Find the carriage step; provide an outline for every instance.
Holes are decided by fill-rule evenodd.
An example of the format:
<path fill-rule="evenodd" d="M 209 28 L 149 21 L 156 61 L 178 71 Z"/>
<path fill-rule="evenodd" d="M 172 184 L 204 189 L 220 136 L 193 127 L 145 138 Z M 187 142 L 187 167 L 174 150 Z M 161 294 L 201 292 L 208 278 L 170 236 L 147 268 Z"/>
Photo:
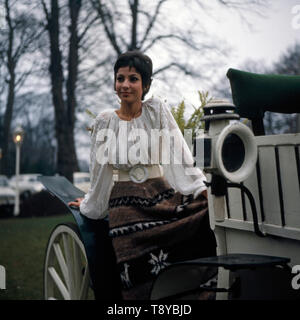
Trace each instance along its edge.
<path fill-rule="evenodd" d="M 178 263 L 179 264 L 183 263 L 186 264 L 196 264 L 205 266 L 218 267 L 222 267 L 231 271 L 239 269 L 243 269 L 276 266 L 280 266 L 287 267 L 287 265 L 290 261 L 290 258 L 273 256 L 261 255 L 249 254 L 233 253 L 231 254 L 208 257 L 192 260 L 190 260 Z"/>
<path fill-rule="evenodd" d="M 294 299 L 295 292 L 291 292 L 290 284 L 291 272 L 288 264 L 291 258 L 273 256 L 237 253 L 234 253 L 225 255 L 215 256 L 183 261 L 172 264 L 160 272 L 153 285 L 150 298 L 154 300 L 169 299 L 196 296 L 198 291 L 221 292 L 226 292 L 230 294 L 231 299 L 259 299 L 262 297 L 273 297 L 284 296 L 284 299 L 291 297 Z M 218 287 L 216 277 L 218 267 L 222 267 L 233 272 L 231 285 L 226 288 Z M 274 279 L 276 279 L 276 288 L 274 288 Z M 259 282 L 259 290 L 256 289 Z M 209 283 L 212 279 L 213 283 Z"/>

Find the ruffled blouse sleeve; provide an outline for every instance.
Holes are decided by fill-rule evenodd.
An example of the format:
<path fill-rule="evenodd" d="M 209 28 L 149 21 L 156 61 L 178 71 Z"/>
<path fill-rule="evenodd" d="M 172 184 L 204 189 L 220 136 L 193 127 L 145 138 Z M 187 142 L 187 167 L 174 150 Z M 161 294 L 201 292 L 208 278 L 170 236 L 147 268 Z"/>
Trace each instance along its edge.
<path fill-rule="evenodd" d="M 109 125 L 109 114 L 102 113 L 96 117 L 91 138 L 90 165 L 89 164 L 90 178 L 90 187 L 82 202 L 81 201 L 80 209 L 81 213 L 89 218 L 94 219 L 100 219 L 105 218 L 108 214 L 108 204 L 111 191 L 113 184 L 113 171 L 112 166 L 107 163 L 99 164 L 102 162 L 97 159 L 97 152 L 99 149 L 101 142 L 97 140 L 97 135 L 100 130 L 104 129 L 108 129 Z"/>
<path fill-rule="evenodd" d="M 174 189 L 185 195 L 193 194 L 194 199 L 198 197 L 200 193 L 207 189 L 205 184 L 206 178 L 201 169 L 194 167 L 194 160 L 191 152 L 174 118 L 170 110 L 165 103 L 161 102 L 160 107 L 162 137 L 168 141 L 170 137 L 174 144 L 170 143 L 170 149 L 167 143 L 162 145 L 162 149 L 165 148 L 170 151 L 169 155 L 167 150 L 162 150 L 163 154 L 165 151 L 165 158 L 162 159 L 162 164 L 165 178 Z M 166 161 L 169 156 L 170 162 Z"/>

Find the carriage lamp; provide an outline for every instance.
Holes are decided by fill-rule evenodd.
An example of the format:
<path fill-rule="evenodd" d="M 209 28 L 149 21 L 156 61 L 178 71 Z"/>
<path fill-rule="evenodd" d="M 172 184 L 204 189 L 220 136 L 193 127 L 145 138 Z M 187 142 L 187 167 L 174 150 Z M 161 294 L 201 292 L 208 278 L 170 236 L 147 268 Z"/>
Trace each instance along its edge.
<path fill-rule="evenodd" d="M 232 182 L 239 183 L 244 181 L 252 172 L 255 166 L 257 158 L 257 149 L 253 133 L 246 125 L 238 121 L 240 117 L 235 112 L 235 106 L 225 100 L 212 100 L 204 109 L 205 116 L 201 120 L 205 121 L 206 133 L 203 137 L 196 141 L 196 149 L 203 150 L 203 152 L 196 152 L 196 163 L 200 164 L 205 172 L 219 175 Z"/>
<path fill-rule="evenodd" d="M 211 175 L 211 186 L 210 190 L 213 207 L 214 217 L 216 221 L 224 221 L 225 215 L 225 197 L 227 185 L 226 181 L 234 183 L 240 183 L 246 180 L 253 171 L 255 167 L 257 158 L 257 148 L 253 133 L 248 127 L 239 121 L 240 117 L 235 111 L 235 106 L 226 100 L 218 99 L 210 102 L 204 108 L 204 116 L 201 120 L 205 121 L 205 133 L 203 137 L 196 140 L 196 165 L 202 167 L 204 172 Z"/>
<path fill-rule="evenodd" d="M 19 192 L 19 183 L 20 163 L 20 148 L 24 138 L 24 131 L 21 127 L 17 127 L 13 133 L 13 140 L 16 145 L 16 174 L 15 197 L 15 201 L 14 212 L 14 216 L 18 216 L 20 212 Z"/>

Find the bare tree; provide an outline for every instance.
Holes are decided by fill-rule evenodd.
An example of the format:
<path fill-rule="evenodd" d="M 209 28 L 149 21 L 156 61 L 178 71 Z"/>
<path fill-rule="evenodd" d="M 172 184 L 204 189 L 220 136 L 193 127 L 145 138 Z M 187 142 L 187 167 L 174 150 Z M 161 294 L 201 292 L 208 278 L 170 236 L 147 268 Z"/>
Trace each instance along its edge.
<path fill-rule="evenodd" d="M 125 51 L 137 49 L 144 52 L 152 52 L 159 50 L 161 53 L 161 60 L 164 61 L 155 71 L 154 76 L 170 69 L 174 69 L 192 77 L 204 77 L 203 69 L 199 69 L 195 68 L 195 53 L 200 57 L 201 63 L 205 63 L 205 58 L 209 54 L 211 58 L 212 52 L 220 54 L 225 50 L 219 47 L 214 40 L 210 38 L 205 29 L 199 22 L 199 16 L 204 16 L 209 10 L 209 5 L 203 1 L 195 0 L 173 2 L 169 0 L 157 0 L 153 1 L 133 0 L 122 1 L 114 0 L 90 0 L 101 20 L 106 37 L 114 53 L 114 58 Z M 214 2 L 226 8 L 231 8 L 235 10 L 240 14 L 243 21 L 248 21 L 242 13 L 251 11 L 257 14 L 262 14 L 262 8 L 267 6 L 269 0 L 251 0 L 245 1 L 215 0 Z M 171 2 L 174 11 L 180 12 L 185 10 L 190 11 L 190 15 L 183 21 L 169 20 L 170 6 Z M 178 50 L 173 49 L 178 46 L 180 51 L 186 52 L 186 57 L 178 59 Z M 170 56 L 164 60 L 163 57 L 166 53 Z M 219 38 L 219 42 L 224 45 Z"/>
<path fill-rule="evenodd" d="M 296 43 L 296 44 L 292 46 L 287 48 L 286 52 L 282 54 L 282 55 L 279 59 L 274 65 L 274 71 L 280 74 L 293 75 L 300 75 L 300 43 Z"/>
<path fill-rule="evenodd" d="M 203 50 L 205 46 L 199 46 L 195 40 L 195 35 L 189 30 L 184 30 L 181 28 L 169 25 L 164 25 L 164 16 L 162 12 L 164 6 L 169 0 L 161 0 L 148 2 L 137 0 L 128 0 L 125 5 L 119 1 L 90 0 L 100 18 L 108 41 L 114 53 L 113 59 L 122 53 L 128 50 L 139 50 L 145 52 L 149 51 L 160 45 L 164 46 L 168 45 L 168 41 L 174 42 L 180 42 L 185 47 L 195 50 Z M 198 75 L 188 64 L 174 60 L 175 61 L 169 61 L 155 70 L 154 75 L 171 68 L 175 68 L 179 69 L 185 73 L 191 75 Z M 204 35 L 201 31 L 203 37 Z"/>
<path fill-rule="evenodd" d="M 288 48 L 286 51 L 279 59 L 274 65 L 274 67 L 273 72 L 275 73 L 289 75 L 300 75 L 300 43 L 296 43 L 296 44 Z M 288 132 L 300 132 L 300 115 L 299 114 L 295 115 L 287 116 L 287 120 L 288 126 L 289 127 Z"/>
<path fill-rule="evenodd" d="M 21 123 L 25 133 L 24 143 L 23 141 L 22 146 L 20 165 L 20 171 L 23 173 L 39 173 L 47 175 L 52 175 L 55 173 L 56 165 L 55 161 L 56 157 L 56 142 L 53 128 L 54 118 L 54 114 L 51 99 L 51 94 L 47 92 L 45 93 L 38 93 L 36 90 L 24 93 L 18 93 L 15 99 L 15 103 L 13 119 L 13 125 L 17 125 Z M 8 175 L 14 174 L 15 168 L 14 161 L 10 161 Z M 15 150 L 11 144 L 9 149 L 10 159 L 15 159 Z"/>
<path fill-rule="evenodd" d="M 296 42 L 296 44 L 286 49 L 286 50 L 278 60 L 278 61 L 269 67 L 266 67 L 265 61 L 256 61 L 249 59 L 243 62 L 239 69 L 241 70 L 259 74 L 277 74 L 296 75 L 300 75 L 300 44 Z M 270 134 L 291 133 L 300 132 L 300 119 L 299 114 L 280 114 L 266 111 L 264 117 L 264 125 L 266 134 Z M 228 79 L 224 76 L 217 84 L 214 88 L 214 94 L 231 99 L 231 94 L 230 85 Z"/>
<path fill-rule="evenodd" d="M 4 2 L 6 25 L 0 32 L 0 60 L 6 67 L 4 88 L 3 89 L 6 95 L 5 109 L 0 129 L 0 133 L 1 137 L 0 141 L 3 152 L 3 157 L 1 163 L 1 172 L 6 173 L 8 166 L 8 148 L 11 137 L 11 124 L 12 120 L 15 97 L 17 89 L 23 84 L 25 80 L 32 71 L 31 67 L 26 69 L 26 70 L 19 68 L 20 61 L 26 54 L 30 54 L 35 50 L 37 41 L 41 34 L 41 31 L 35 16 L 23 10 L 16 10 L 16 1 L 6 0 Z"/>
<path fill-rule="evenodd" d="M 57 143 L 57 172 L 65 176 L 71 181 L 73 181 L 73 172 L 79 170 L 78 162 L 75 147 L 74 135 L 75 117 L 75 112 L 77 104 L 76 95 L 76 89 L 78 76 L 79 58 L 79 45 L 84 36 L 87 31 L 89 26 L 85 27 L 79 35 L 78 23 L 82 5 L 82 0 L 69 0 L 67 3 L 69 13 L 68 44 L 68 54 L 66 66 L 64 66 L 60 43 L 61 31 L 60 21 L 61 9 L 57 0 L 51 0 L 49 10 L 45 1 L 41 0 L 47 23 L 47 28 L 49 36 L 50 48 L 50 65 L 49 69 L 51 78 L 52 98 L 55 111 L 55 128 Z M 67 78 L 65 82 L 64 73 Z"/>

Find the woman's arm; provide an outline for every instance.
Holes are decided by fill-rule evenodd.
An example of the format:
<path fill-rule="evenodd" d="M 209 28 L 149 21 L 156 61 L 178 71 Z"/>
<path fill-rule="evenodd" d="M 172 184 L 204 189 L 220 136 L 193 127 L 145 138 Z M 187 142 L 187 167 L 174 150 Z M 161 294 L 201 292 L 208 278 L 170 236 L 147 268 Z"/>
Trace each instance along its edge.
<path fill-rule="evenodd" d="M 164 143 L 164 139 L 172 141 L 175 143 L 170 143 L 169 158 L 169 163 L 165 163 L 167 159 L 163 159 L 162 165 L 164 170 L 165 177 L 174 189 L 185 195 L 193 194 L 195 200 L 200 194 L 201 194 L 207 198 L 207 188 L 205 184 L 206 178 L 201 169 L 197 167 L 194 167 L 194 160 L 190 150 L 170 110 L 165 104 L 161 103 L 161 127 L 163 139 L 162 140 L 162 149 L 166 146 L 168 147 L 168 143 Z"/>
<path fill-rule="evenodd" d="M 95 121 L 91 138 L 90 165 L 89 164 L 90 178 L 90 187 L 88 191 L 83 198 L 78 198 L 73 201 L 69 203 L 70 206 L 79 207 L 82 214 L 83 214 L 92 219 L 98 219 L 104 218 L 107 214 L 108 203 L 110 195 L 111 190 L 113 185 L 113 171 L 111 166 L 107 163 L 102 163 L 100 158 L 102 153 L 96 152 L 100 149 L 101 141 L 97 141 L 97 137 L 99 130 L 106 129 L 109 122 L 107 118 L 103 118 L 101 113 L 95 120 Z M 107 115 L 107 116 L 109 120 L 109 115 Z"/>

